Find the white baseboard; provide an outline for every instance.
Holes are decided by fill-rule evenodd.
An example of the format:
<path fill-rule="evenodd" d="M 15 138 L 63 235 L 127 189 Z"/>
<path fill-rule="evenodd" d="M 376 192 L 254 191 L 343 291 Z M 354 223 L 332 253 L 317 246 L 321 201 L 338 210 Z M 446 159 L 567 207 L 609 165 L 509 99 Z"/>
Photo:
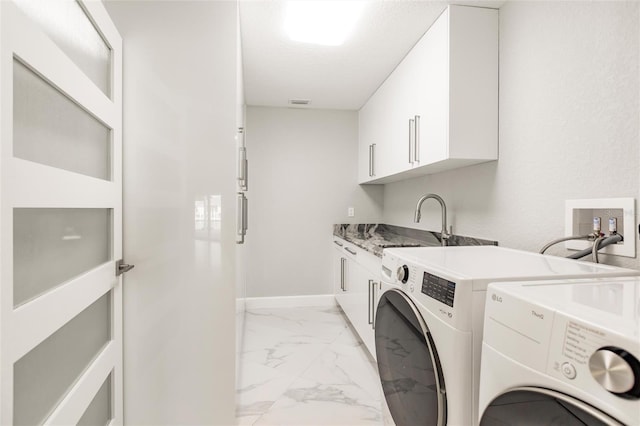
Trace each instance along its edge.
<path fill-rule="evenodd" d="M 307 307 L 315 306 L 322 307 L 329 307 L 336 306 L 335 296 L 332 294 L 328 294 L 324 295 L 294 296 L 266 297 L 251 297 L 245 299 L 246 305 L 246 309 L 277 308 L 284 308 Z"/>

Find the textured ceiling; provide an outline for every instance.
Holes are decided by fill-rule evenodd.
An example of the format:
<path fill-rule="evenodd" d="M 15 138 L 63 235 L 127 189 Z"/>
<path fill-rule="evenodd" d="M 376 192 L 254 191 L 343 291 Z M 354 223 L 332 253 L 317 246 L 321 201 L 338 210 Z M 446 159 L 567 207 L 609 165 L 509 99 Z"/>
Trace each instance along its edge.
<path fill-rule="evenodd" d="M 311 104 L 305 108 L 343 109 L 356 110 L 361 107 L 441 13 L 448 3 L 465 4 L 488 7 L 498 7 L 505 1 L 477 1 L 473 2 L 376 0 L 367 1 L 355 30 L 342 46 L 317 46 L 290 41 L 283 30 L 286 1 L 260 1 L 240 0 L 240 15 L 244 74 L 245 101 L 249 105 L 274 106 L 288 106 L 288 99 L 311 99 Z"/>

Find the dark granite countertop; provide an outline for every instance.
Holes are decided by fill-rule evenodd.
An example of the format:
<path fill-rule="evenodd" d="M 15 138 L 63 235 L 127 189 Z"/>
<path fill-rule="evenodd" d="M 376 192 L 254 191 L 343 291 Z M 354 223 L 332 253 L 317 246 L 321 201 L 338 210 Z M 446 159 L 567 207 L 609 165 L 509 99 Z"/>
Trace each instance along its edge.
<path fill-rule="evenodd" d="M 379 257 L 382 257 L 382 252 L 384 248 L 396 247 L 432 247 L 441 246 L 441 233 L 384 224 L 334 224 L 333 235 L 337 236 Z M 449 241 L 449 245 L 457 246 L 472 245 L 498 245 L 497 241 L 487 240 L 456 235 L 452 235 Z"/>

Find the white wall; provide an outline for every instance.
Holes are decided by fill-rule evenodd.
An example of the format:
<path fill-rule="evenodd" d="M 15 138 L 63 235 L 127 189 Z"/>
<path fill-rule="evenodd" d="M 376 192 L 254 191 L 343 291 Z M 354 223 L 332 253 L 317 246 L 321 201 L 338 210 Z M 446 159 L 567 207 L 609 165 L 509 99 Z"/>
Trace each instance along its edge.
<path fill-rule="evenodd" d="M 639 152 L 640 118 L 639 95 L 640 85 L 639 48 L 640 2 L 508 2 L 500 10 L 500 82 L 499 161 L 458 170 L 386 185 L 384 192 L 384 223 L 411 226 L 415 203 L 421 194 L 431 192 L 439 193 L 447 202 L 455 233 L 498 240 L 504 246 L 537 251 L 548 241 L 564 235 L 565 199 L 585 198 L 639 197 Z M 418 226 L 423 229 L 440 230 L 440 217 L 437 202 L 423 207 L 423 220 Z M 640 266 L 636 259 L 609 256 L 604 262 L 631 267 Z M 560 247 L 548 253 L 565 254 Z"/>
<path fill-rule="evenodd" d="M 191 424 L 234 424 L 234 343 L 235 163 L 234 147 L 236 99 L 236 2 L 110 2 L 105 4 L 124 40 L 124 250 L 127 261 L 137 266 L 124 277 L 124 373 L 125 423 L 134 425 Z M 222 231 L 196 232 L 195 203 L 211 195 L 222 196 Z"/>
<path fill-rule="evenodd" d="M 381 217 L 382 187 L 361 187 L 357 185 L 357 111 L 287 109 L 283 108 L 249 107 L 247 111 L 247 141 L 249 165 L 249 226 L 247 234 L 248 262 L 247 291 L 248 297 L 269 296 L 327 294 L 332 292 L 331 236 L 333 223 L 376 223 Z M 355 218 L 346 217 L 348 206 L 355 207 Z"/>

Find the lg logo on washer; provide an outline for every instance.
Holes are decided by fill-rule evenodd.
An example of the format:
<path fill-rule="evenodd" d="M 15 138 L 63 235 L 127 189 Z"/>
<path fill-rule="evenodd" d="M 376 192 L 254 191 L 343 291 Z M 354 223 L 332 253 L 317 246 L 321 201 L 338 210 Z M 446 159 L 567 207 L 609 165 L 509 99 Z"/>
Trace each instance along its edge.
<path fill-rule="evenodd" d="M 496 302 L 502 303 L 502 298 L 501 296 L 497 296 L 494 292 L 494 294 L 492 294 L 491 299 Z"/>

